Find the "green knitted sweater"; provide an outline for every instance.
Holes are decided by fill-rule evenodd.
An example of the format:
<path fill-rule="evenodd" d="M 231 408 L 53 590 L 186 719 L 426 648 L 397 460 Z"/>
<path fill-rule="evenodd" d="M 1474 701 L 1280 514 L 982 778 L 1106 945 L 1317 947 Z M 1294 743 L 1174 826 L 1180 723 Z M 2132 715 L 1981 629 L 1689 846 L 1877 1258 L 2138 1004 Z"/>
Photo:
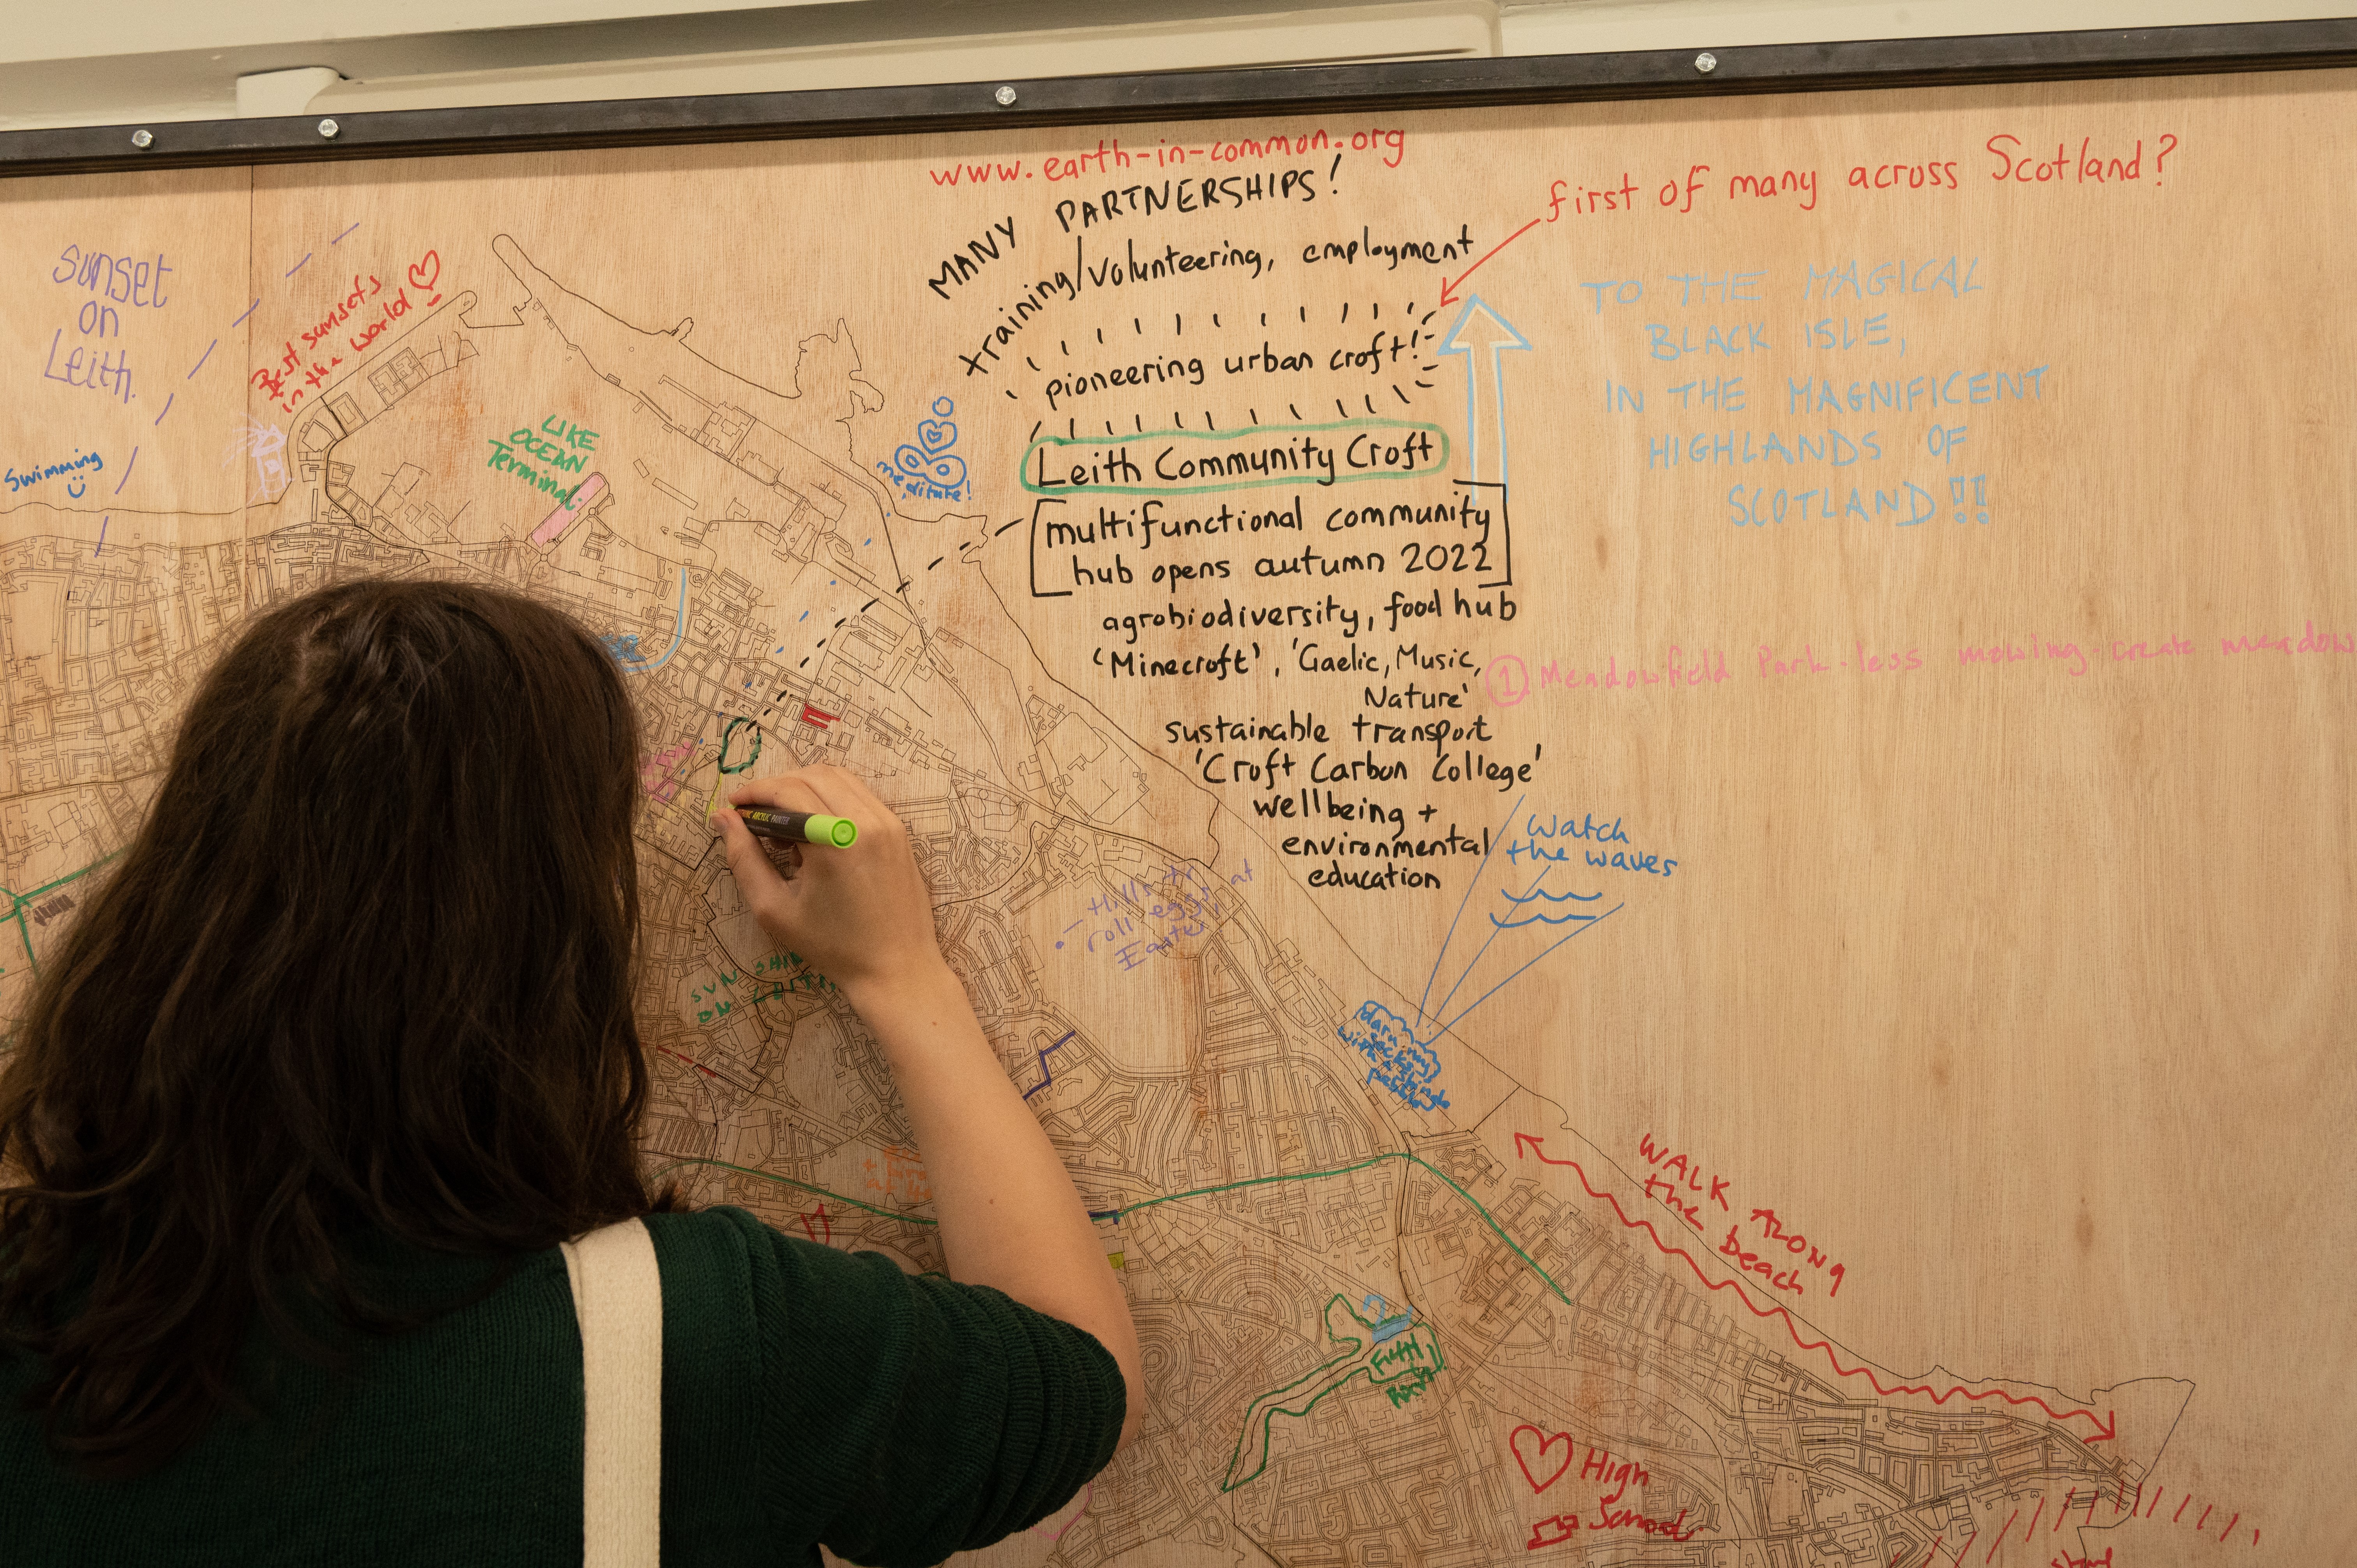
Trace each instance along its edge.
<path fill-rule="evenodd" d="M 1065 1503 L 1109 1459 L 1125 1412 L 1119 1367 L 1092 1336 L 984 1288 L 906 1274 L 879 1253 L 847 1254 L 780 1234 L 740 1209 L 648 1217 L 662 1276 L 663 1312 L 662 1534 L 664 1564 L 815 1564 L 817 1542 L 856 1563 L 924 1565 L 1029 1526 Z M 21 1397 L 41 1370 L 29 1356 L 0 1349 L 0 1561 L 12 1564 L 430 1564 L 572 1565 L 581 1561 L 583 1405 L 581 1348 L 565 1268 L 554 1250 L 522 1260 L 496 1288 L 408 1333 L 366 1341 L 350 1375 L 326 1373 L 256 1348 L 250 1361 L 261 1417 L 225 1416 L 166 1467 L 131 1483 L 92 1482 L 53 1459 Z M 381 1249 L 371 1260 L 403 1299 L 448 1301 L 494 1278 L 486 1263 Z"/>

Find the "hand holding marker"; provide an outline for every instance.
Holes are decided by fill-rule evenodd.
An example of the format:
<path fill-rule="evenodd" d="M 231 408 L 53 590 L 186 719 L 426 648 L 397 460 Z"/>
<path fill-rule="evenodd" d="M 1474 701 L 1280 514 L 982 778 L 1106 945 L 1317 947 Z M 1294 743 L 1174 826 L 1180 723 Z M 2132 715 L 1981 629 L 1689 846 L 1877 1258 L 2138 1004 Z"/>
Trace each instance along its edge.
<path fill-rule="evenodd" d="M 737 811 L 738 818 L 751 833 L 761 838 L 847 849 L 857 841 L 858 827 L 849 819 L 834 815 L 765 808 L 748 808 Z M 761 730 L 751 719 L 737 717 L 729 719 L 721 737 L 718 771 L 705 813 L 709 822 L 722 783 L 727 776 L 748 772 L 761 755 Z M 750 730 L 750 750 L 742 761 L 731 763 L 732 749 L 740 729 Z"/>
<path fill-rule="evenodd" d="M 848 818 L 817 813 L 739 807 L 736 813 L 749 832 L 759 837 L 846 849 L 856 842 L 859 829 Z"/>

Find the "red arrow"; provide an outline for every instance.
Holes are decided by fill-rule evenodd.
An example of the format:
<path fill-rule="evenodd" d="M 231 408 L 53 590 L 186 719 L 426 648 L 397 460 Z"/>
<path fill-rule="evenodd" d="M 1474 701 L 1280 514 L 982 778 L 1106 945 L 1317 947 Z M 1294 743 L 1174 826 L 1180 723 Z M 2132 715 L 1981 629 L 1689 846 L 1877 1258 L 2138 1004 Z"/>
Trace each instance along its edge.
<path fill-rule="evenodd" d="M 1477 261 L 1462 274 L 1453 280 L 1444 277 L 1440 305 L 1444 306 L 1455 303 L 1459 296 L 1454 293 L 1455 289 L 1500 251 L 1543 220 L 1534 219 L 1513 232 Z"/>
<path fill-rule="evenodd" d="M 1593 1187 L 1576 1161 L 1545 1155 L 1540 1136 L 1517 1132 L 1514 1135 L 1517 1158 L 1534 1156 L 1543 1163 L 1571 1167 L 1590 1197 L 1609 1203 L 1625 1228 L 1644 1230 L 1661 1252 L 1683 1260 L 1707 1290 L 1734 1289 L 1747 1308 L 1759 1317 L 1781 1317 L 1799 1349 L 1823 1349 L 1836 1373 L 1846 1377 L 1864 1376 L 1879 1394 L 1918 1393 L 1927 1395 L 1938 1405 L 1959 1394 L 1969 1403 L 1994 1397 L 2014 1405 L 2035 1404 L 2059 1423 L 2078 1414 L 2096 1423 L 2094 1412 L 2082 1407 L 2059 1412 L 2038 1396 L 2017 1397 L 1996 1388 L 1974 1393 L 1958 1384 L 1939 1391 L 1928 1385 L 1882 1385 L 1870 1367 L 1842 1368 L 1829 1341 L 1803 1339 L 1789 1312 L 1779 1305 L 1764 1311 L 1754 1305 L 1738 1282 L 1710 1280 L 1688 1252 L 1664 1242 L 1649 1220 L 1631 1219 L 1611 1194 Z M 2115 1438 L 2115 1412 L 2107 1412 L 2093 1434 L 2082 1440 L 2090 1444 Z"/>

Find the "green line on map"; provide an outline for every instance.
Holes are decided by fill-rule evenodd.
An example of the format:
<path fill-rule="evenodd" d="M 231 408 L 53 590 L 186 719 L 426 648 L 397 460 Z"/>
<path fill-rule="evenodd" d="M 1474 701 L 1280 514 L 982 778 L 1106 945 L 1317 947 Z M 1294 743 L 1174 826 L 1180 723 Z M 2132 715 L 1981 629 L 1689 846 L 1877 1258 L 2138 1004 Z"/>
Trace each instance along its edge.
<path fill-rule="evenodd" d="M 1116 1219 L 1163 1204 L 1282 1182 L 1318 1180 L 1357 1173 L 1391 1160 L 1402 1160 L 1427 1171 L 1471 1206 L 1498 1238 L 1567 1306 L 1573 1303 L 1562 1287 L 1522 1248 L 1479 1200 L 1444 1172 L 1415 1155 L 1400 1151 L 1387 1151 L 1354 1164 L 1325 1170 L 1254 1177 L 1152 1197 L 1109 1211 Z M 917 1225 L 938 1226 L 938 1220 L 913 1214 L 884 1208 L 812 1184 L 716 1159 L 688 1157 L 678 1160 L 651 1174 L 651 1180 L 687 1165 L 713 1166 L 805 1190 L 867 1212 Z"/>
<path fill-rule="evenodd" d="M 0 886 L 0 896 L 12 900 L 7 914 L 0 917 L 0 921 L 12 920 L 16 925 L 26 958 L 37 978 L 40 975 L 40 967 L 34 952 L 24 914 L 26 907 L 43 895 L 80 878 L 119 857 L 123 852 L 118 851 L 22 895 L 15 894 Z"/>

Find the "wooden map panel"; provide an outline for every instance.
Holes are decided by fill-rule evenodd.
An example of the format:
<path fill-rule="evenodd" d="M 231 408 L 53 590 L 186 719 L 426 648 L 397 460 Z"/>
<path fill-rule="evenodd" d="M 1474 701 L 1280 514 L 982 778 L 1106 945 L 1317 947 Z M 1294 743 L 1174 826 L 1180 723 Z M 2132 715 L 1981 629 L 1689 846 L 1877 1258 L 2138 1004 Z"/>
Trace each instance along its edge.
<path fill-rule="evenodd" d="M 2351 718 L 2357 700 L 2356 317 L 2341 300 L 2357 134 L 2344 73 L 1393 113 L 33 179 L 0 184 L 0 853 L 8 900 L 0 1008 L 12 1009 L 156 785 L 178 706 L 210 656 L 262 606 L 356 573 L 445 575 L 511 585 L 572 608 L 623 662 L 644 722 L 648 1168 L 815 1240 L 937 1266 L 923 1167 L 864 1029 L 807 966 L 762 940 L 701 825 L 721 772 L 829 758 L 873 778 L 916 832 L 948 950 L 1009 1070 L 1068 1157 L 1136 1309 L 1153 1399 L 1144 1438 L 1065 1513 L 983 1557 L 1003 1564 L 2191 1565 L 2341 1561 L 2357 1546 L 2346 1140 L 2352 1094 Z"/>

